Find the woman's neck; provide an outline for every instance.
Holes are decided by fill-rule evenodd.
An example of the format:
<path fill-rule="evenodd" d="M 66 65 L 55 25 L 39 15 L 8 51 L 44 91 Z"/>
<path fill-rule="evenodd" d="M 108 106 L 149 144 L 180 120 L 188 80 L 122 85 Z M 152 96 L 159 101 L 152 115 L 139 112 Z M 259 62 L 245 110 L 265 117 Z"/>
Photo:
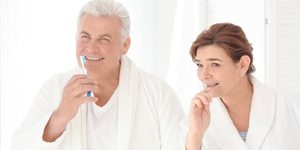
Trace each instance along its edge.
<path fill-rule="evenodd" d="M 234 109 L 242 107 L 243 108 L 245 108 L 245 106 L 250 106 L 252 100 L 253 90 L 252 84 L 246 76 L 245 78 L 241 79 L 240 83 L 239 85 L 234 87 L 235 88 L 231 90 L 230 93 L 223 97 L 221 97 L 221 98 L 223 102 L 226 106 L 227 107 Z"/>
<path fill-rule="evenodd" d="M 241 84 L 233 89 L 231 93 L 227 96 L 221 98 L 232 120 L 236 127 L 239 131 L 247 131 L 249 123 L 249 121 L 251 106 L 253 91 L 253 87 L 251 83 L 248 78 L 247 76 L 246 78 L 245 78 L 241 80 Z"/>

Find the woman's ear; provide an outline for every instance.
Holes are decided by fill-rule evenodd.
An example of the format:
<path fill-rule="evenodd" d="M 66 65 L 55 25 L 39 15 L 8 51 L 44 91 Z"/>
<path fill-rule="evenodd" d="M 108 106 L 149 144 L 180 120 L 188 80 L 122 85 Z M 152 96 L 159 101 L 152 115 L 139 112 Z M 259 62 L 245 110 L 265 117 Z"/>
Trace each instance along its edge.
<path fill-rule="evenodd" d="M 241 76 L 242 76 L 246 74 L 249 68 L 251 61 L 250 57 L 247 55 L 243 55 L 240 59 L 239 64 L 240 62 Z"/>

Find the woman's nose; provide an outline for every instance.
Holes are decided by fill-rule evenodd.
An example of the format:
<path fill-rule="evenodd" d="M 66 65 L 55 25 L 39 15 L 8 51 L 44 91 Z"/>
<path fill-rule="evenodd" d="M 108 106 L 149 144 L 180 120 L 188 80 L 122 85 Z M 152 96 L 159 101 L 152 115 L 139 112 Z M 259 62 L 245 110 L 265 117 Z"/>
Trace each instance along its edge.
<path fill-rule="evenodd" d="M 210 69 L 207 67 L 203 67 L 200 69 L 198 69 L 198 76 L 200 80 L 205 80 L 211 78 L 212 76 L 210 72 Z"/>

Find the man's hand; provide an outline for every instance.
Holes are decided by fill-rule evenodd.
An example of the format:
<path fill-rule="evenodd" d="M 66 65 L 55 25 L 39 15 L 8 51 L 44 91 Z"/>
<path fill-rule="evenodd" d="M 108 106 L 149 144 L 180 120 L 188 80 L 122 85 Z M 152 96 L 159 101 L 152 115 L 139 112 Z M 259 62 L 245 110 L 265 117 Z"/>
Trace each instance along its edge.
<path fill-rule="evenodd" d="M 87 91 L 99 91 L 96 81 L 90 79 L 85 75 L 74 75 L 67 84 L 64 89 L 62 98 L 60 103 L 58 107 L 53 113 L 46 126 L 44 130 L 43 139 L 44 141 L 48 142 L 52 142 L 56 140 L 63 132 L 67 125 L 70 120 L 74 118 L 78 111 L 80 106 L 81 105 L 85 103 L 92 102 L 96 102 L 98 98 L 94 97 L 88 97 L 84 96 Z"/>

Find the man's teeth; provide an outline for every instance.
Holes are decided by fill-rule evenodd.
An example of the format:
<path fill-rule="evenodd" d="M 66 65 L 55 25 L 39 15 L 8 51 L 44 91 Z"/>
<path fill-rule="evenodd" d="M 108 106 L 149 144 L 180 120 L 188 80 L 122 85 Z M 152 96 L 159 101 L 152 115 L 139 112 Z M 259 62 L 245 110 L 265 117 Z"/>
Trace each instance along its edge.
<path fill-rule="evenodd" d="M 90 57 L 86 56 L 87 60 L 91 60 L 96 61 L 103 59 L 103 58 Z"/>

